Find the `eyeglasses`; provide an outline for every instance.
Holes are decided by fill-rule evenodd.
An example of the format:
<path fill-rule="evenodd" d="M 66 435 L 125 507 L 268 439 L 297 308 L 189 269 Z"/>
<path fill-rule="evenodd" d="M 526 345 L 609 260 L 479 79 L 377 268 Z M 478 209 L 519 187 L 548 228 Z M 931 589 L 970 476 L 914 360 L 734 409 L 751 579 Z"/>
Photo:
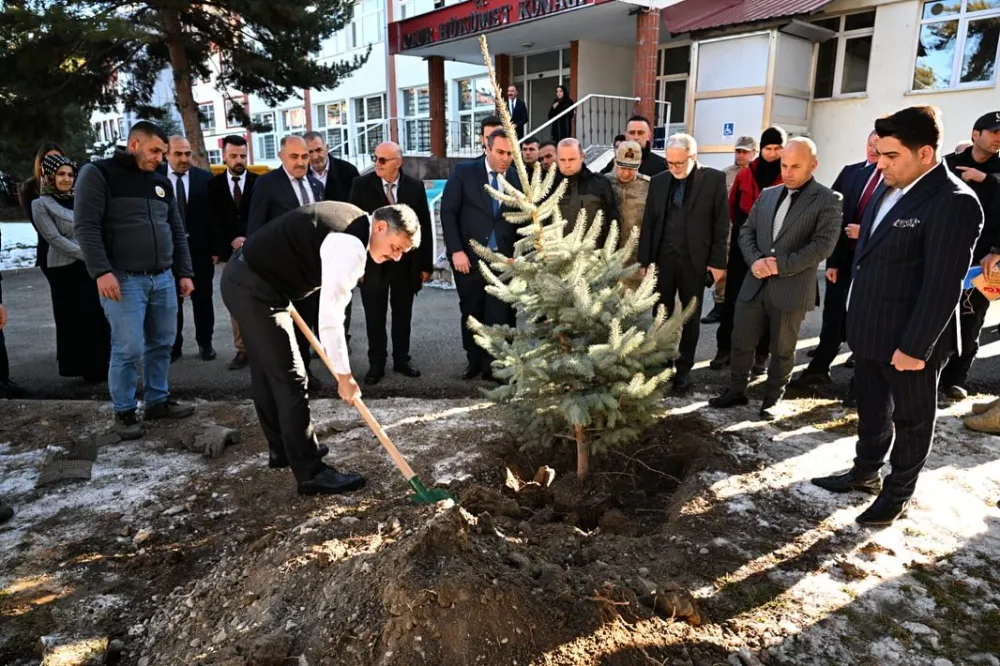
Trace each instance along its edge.
<path fill-rule="evenodd" d="M 668 161 L 667 163 L 669 167 L 676 168 L 682 168 L 686 166 L 691 159 L 690 157 L 685 160 L 680 162 Z"/>
<path fill-rule="evenodd" d="M 380 165 L 385 165 L 388 163 L 396 161 L 401 158 L 391 158 L 381 157 L 374 155 L 371 156 L 373 163 Z"/>

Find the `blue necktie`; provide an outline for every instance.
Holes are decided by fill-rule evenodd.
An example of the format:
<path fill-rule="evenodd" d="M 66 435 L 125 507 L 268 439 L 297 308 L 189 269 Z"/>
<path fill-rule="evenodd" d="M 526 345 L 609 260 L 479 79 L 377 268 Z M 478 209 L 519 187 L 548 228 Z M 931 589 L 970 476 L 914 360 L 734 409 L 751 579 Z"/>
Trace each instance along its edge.
<path fill-rule="evenodd" d="M 495 235 L 495 231 L 491 231 L 488 241 L 488 246 L 490 250 L 497 251 L 497 245 Z M 493 217 L 494 215 L 494 221 L 499 211 L 499 201 L 493 198 L 492 203 Z M 492 173 L 490 182 L 492 189 L 499 189 L 497 177 L 496 173 Z"/>

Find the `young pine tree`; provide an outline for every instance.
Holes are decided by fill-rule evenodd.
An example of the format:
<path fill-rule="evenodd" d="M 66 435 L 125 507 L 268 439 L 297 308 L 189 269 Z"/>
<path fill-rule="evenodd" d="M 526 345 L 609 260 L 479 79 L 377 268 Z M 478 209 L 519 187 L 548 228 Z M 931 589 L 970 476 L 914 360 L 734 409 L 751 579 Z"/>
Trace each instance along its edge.
<path fill-rule="evenodd" d="M 500 177 L 501 191 L 486 189 L 509 210 L 504 217 L 519 230 L 512 258 L 473 242 L 489 294 L 513 306 L 522 322 L 519 327 L 489 326 L 470 318 L 477 343 L 495 358 L 494 374 L 506 382 L 489 393 L 491 398 L 508 405 L 527 445 L 544 446 L 561 437 L 576 442 L 578 476 L 581 480 L 588 475 L 590 454 L 632 442 L 655 420 L 670 371 L 665 367 L 675 356 L 684 320 L 693 314 L 693 305 L 669 318 L 660 306 L 649 326 L 647 313 L 657 305 L 655 270 L 652 266 L 636 290 L 627 289 L 622 282 L 638 269 L 627 261 L 639 239 L 636 232 L 619 247 L 618 221 L 603 220 L 600 213 L 591 221 L 582 212 L 570 232 L 558 206 L 567 186 L 564 180 L 553 192 L 556 168 L 544 174 L 537 163 L 530 180 L 520 154 L 515 148 L 514 159 L 524 191 L 519 191 Z M 480 43 L 496 99 L 502 99 L 484 36 Z M 506 132 L 516 147 L 516 135 L 506 105 L 498 105 Z M 596 244 L 605 223 L 612 225 L 603 247 Z"/>

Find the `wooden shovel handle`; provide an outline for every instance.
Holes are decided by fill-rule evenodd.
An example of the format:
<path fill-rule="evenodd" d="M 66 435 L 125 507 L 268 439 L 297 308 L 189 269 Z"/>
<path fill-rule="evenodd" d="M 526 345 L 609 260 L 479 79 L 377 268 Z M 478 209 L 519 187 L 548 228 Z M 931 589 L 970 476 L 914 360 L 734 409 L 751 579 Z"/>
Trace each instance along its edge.
<path fill-rule="evenodd" d="M 416 475 L 382 427 L 359 397 L 354 401 L 354 405 L 389 454 L 396 466 L 408 481 Z M 331 374 L 336 380 L 337 374 L 331 361 L 319 341 L 293 305 L 289 305 L 289 311 L 298 328 L 303 334 Z"/>

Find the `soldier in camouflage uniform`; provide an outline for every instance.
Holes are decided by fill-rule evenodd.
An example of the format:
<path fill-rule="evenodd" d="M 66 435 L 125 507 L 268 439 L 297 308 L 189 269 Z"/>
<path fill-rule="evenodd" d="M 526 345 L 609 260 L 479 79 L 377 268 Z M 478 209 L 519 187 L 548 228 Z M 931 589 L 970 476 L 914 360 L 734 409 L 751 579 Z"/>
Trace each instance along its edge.
<path fill-rule="evenodd" d="M 637 241 L 644 213 L 651 178 L 637 172 L 642 159 L 642 150 L 638 143 L 633 141 L 624 141 L 617 148 L 614 162 L 615 168 L 606 176 L 610 181 L 619 205 L 620 215 L 620 241 L 623 245 L 633 232 Z M 640 284 L 641 278 L 637 272 L 635 276 L 624 281 L 626 285 L 634 289 Z M 631 263 L 636 261 L 637 248 L 630 257 Z"/>

